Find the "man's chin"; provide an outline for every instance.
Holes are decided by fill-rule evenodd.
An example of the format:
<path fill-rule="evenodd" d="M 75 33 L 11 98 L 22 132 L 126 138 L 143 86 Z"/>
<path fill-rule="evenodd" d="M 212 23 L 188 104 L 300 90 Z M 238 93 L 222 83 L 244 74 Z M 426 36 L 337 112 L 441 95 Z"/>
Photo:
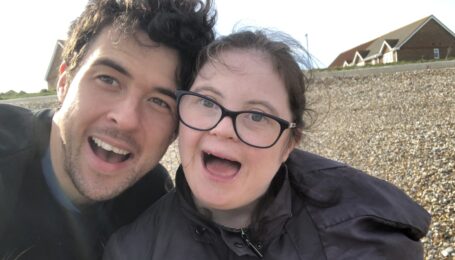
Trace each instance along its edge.
<path fill-rule="evenodd" d="M 70 176 L 72 183 L 75 189 L 75 193 L 72 199 L 74 200 L 76 204 L 83 205 L 93 204 L 99 202 L 105 201 L 111 199 L 121 193 L 123 187 L 117 187 L 120 185 L 108 186 L 102 180 L 98 180 L 93 178 L 84 178 L 80 173 L 72 172 Z M 86 174 L 93 176 L 96 176 L 96 173 L 91 172 Z"/>
<path fill-rule="evenodd" d="M 86 178 L 82 181 L 77 182 L 77 178 L 75 185 L 80 194 L 90 203 L 100 202 L 112 199 L 119 195 L 130 187 L 136 183 L 137 179 L 134 174 L 127 177 L 130 177 L 126 179 L 110 178 L 112 177 L 104 178 Z M 115 177 L 123 177 L 127 175 L 126 172 L 122 172 Z M 100 176 L 95 173 L 91 173 L 90 177 L 96 176 Z"/>
<path fill-rule="evenodd" d="M 120 191 L 113 191 L 105 192 L 107 191 L 90 190 L 86 190 L 78 188 L 80 194 L 82 199 L 80 200 L 78 204 L 87 205 L 105 201 L 109 200 L 117 196 L 122 192 Z"/>

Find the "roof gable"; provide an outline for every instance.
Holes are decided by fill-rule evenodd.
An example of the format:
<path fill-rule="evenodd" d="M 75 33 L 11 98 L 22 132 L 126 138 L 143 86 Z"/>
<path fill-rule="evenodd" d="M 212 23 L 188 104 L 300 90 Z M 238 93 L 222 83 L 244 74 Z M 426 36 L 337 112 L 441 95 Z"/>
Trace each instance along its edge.
<path fill-rule="evenodd" d="M 380 49 L 379 54 L 383 54 L 389 51 L 395 47 L 398 42 L 398 40 L 385 40 L 382 44 Z"/>
<path fill-rule="evenodd" d="M 45 75 L 45 80 L 48 81 L 56 74 L 60 65 L 61 61 L 61 56 L 63 48 L 64 42 L 63 40 L 57 40 L 55 45 L 53 53 L 49 64 Z"/>
<path fill-rule="evenodd" d="M 411 37 L 426 23 L 430 20 L 432 16 L 429 16 L 412 23 L 393 31 L 379 37 L 371 44 L 368 48 L 372 56 L 365 58 L 367 59 L 375 55 L 380 53 L 383 43 L 389 39 L 393 39 L 395 43 L 395 48 L 398 48 Z"/>
<path fill-rule="evenodd" d="M 344 65 L 346 60 L 349 63 L 351 63 L 357 51 L 361 50 L 365 50 L 374 40 L 362 44 L 344 52 L 339 55 L 329 66 L 330 67 L 340 67 Z"/>
<path fill-rule="evenodd" d="M 381 36 L 366 43 L 360 45 L 342 53 L 329 65 L 329 68 L 340 67 L 347 61 L 350 63 L 355 57 L 356 53 L 360 54 L 364 60 L 368 60 L 373 59 L 381 55 L 385 47 L 392 49 L 398 49 L 402 46 L 408 41 L 424 26 L 430 21 L 433 20 L 455 37 L 455 34 L 438 20 L 435 16 L 431 15 L 426 17 L 388 33 Z M 363 56 L 364 53 L 368 53 L 368 56 Z"/>

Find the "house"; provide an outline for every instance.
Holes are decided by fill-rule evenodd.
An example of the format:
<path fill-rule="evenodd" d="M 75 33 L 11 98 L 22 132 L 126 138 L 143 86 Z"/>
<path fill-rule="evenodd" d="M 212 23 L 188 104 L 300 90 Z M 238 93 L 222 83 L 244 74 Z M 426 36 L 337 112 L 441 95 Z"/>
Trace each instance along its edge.
<path fill-rule="evenodd" d="M 59 71 L 59 67 L 61 63 L 61 59 L 64 42 L 63 40 L 57 40 L 52 57 L 45 76 L 45 80 L 47 81 L 49 91 L 57 89 L 56 88 L 57 81 L 58 79 Z"/>
<path fill-rule="evenodd" d="M 391 32 L 353 48 L 342 53 L 329 65 L 329 68 L 333 68 L 382 64 L 393 63 L 401 61 L 411 61 L 441 59 L 446 59 L 450 57 L 455 57 L 455 34 L 434 16 L 431 15 Z"/>

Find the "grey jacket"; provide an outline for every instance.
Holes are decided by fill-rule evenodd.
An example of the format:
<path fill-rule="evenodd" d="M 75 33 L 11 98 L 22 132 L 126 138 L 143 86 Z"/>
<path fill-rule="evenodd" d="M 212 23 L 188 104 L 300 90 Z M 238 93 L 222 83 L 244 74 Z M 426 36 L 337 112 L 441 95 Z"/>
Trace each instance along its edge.
<path fill-rule="evenodd" d="M 362 259 L 374 260 L 379 259 L 389 259 L 412 260 L 423 259 L 423 249 L 419 240 L 427 233 L 430 222 L 430 215 L 398 188 L 382 180 L 375 178 L 343 164 L 333 161 L 296 149 L 286 163 L 287 167 L 282 167 L 273 181 L 271 185 L 278 188 L 272 201 L 255 224 L 260 227 L 243 230 L 235 230 L 217 225 L 196 211 L 182 169 L 177 171 L 176 188 L 148 209 L 137 221 L 115 233 L 111 238 L 105 251 L 104 259 L 210 259 L 298 259 L 302 260 L 331 259 L 343 260 Z"/>

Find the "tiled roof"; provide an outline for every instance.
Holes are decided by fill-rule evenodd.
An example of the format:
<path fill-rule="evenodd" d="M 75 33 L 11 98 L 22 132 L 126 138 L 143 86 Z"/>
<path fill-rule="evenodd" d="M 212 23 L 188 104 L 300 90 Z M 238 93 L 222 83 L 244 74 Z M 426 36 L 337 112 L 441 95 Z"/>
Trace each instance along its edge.
<path fill-rule="evenodd" d="M 401 46 L 403 44 L 417 31 L 427 22 L 431 19 L 435 19 L 436 18 L 432 15 L 421 19 L 410 24 L 388 33 L 381 36 L 368 42 L 362 44 L 349 50 L 342 53 L 329 65 L 329 68 L 342 67 L 344 62 L 346 61 L 350 63 L 353 59 L 356 52 L 358 51 L 361 56 L 366 60 L 373 58 L 380 53 L 382 46 L 385 40 L 392 48 Z M 363 56 L 366 52 L 370 56 Z"/>
<path fill-rule="evenodd" d="M 59 65 L 60 67 L 61 59 L 61 54 L 65 41 L 63 40 L 57 40 L 54 48 L 54 52 L 53 53 L 49 64 L 45 75 L 45 80 L 48 81 L 58 70 Z"/>
<path fill-rule="evenodd" d="M 383 43 L 386 40 L 392 40 L 396 42 L 395 47 L 399 47 L 406 41 L 433 16 L 429 16 L 403 27 L 377 38 L 368 48 L 372 56 L 379 53 Z"/>
<path fill-rule="evenodd" d="M 369 45 L 371 45 L 374 40 L 367 42 L 355 47 L 340 54 L 329 66 L 329 68 L 336 67 L 342 67 L 345 60 L 346 61 L 349 63 L 351 63 L 357 51 L 366 49 Z"/>

